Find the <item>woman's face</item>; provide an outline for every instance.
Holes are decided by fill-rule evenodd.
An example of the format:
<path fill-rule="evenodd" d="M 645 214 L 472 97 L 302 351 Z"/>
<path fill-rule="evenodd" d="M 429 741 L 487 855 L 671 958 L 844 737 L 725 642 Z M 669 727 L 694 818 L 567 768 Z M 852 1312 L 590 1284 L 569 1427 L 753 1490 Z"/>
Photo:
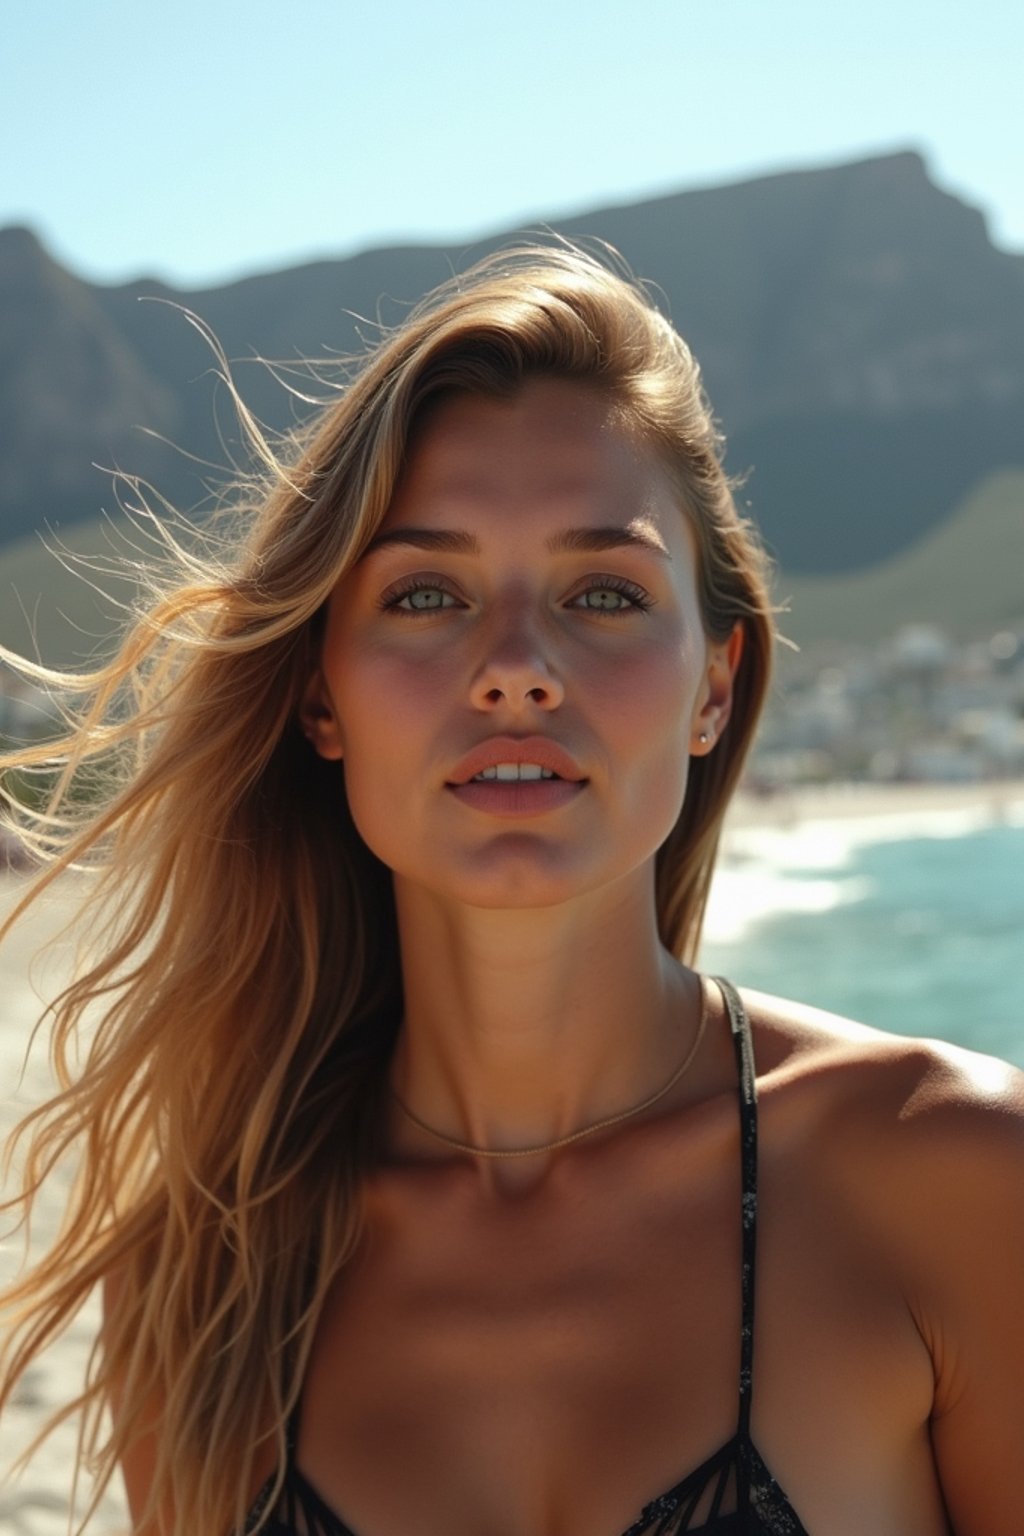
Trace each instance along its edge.
<path fill-rule="evenodd" d="M 510 400 L 464 395 L 440 403 L 420 433 L 379 535 L 330 600 L 320 662 L 303 703 L 303 722 L 321 756 L 341 759 L 352 816 L 364 840 L 396 875 L 452 901 L 487 907 L 549 905 L 628 878 L 650 880 L 654 855 L 679 816 L 691 754 L 709 751 L 727 718 L 741 631 L 722 646 L 705 639 L 698 606 L 694 539 L 656 456 L 616 426 L 607 401 L 593 389 L 566 381 L 538 378 Z M 526 768 L 494 767 L 526 759 Z"/>

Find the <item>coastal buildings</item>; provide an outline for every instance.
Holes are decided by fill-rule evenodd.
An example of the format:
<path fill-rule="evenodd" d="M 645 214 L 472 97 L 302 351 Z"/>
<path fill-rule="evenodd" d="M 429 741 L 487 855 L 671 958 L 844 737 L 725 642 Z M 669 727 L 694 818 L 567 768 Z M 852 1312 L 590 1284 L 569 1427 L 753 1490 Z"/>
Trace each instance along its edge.
<path fill-rule="evenodd" d="M 914 624 L 872 646 L 838 648 L 809 657 L 783 651 L 777 680 L 751 768 L 752 781 L 765 788 L 838 780 L 976 782 L 1024 775 L 1024 630 L 1001 630 L 984 639 L 959 643 L 937 626 Z"/>

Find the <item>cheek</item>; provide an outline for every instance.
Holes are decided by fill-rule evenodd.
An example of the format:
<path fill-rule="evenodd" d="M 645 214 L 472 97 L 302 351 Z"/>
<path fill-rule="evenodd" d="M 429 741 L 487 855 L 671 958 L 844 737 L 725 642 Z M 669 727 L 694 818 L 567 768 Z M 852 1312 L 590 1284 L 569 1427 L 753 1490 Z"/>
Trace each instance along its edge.
<path fill-rule="evenodd" d="M 623 786 L 627 815 L 658 846 L 676 824 L 685 795 L 690 763 L 692 725 L 700 688 L 703 645 L 695 646 L 687 636 L 676 636 L 652 647 L 615 673 L 613 691 L 606 696 L 609 706 L 608 718 L 622 761 L 631 767 Z"/>
<path fill-rule="evenodd" d="M 703 648 L 694 644 L 688 636 L 673 632 L 607 667 L 603 679 L 603 690 L 615 717 L 629 722 L 631 729 L 642 733 L 637 740 L 657 750 L 659 744 L 679 737 L 686 743 L 699 688 Z"/>
<path fill-rule="evenodd" d="M 394 846 L 396 838 L 407 832 L 410 808 L 410 766 L 417 760 L 416 724 L 409 716 L 409 699 L 400 696 L 396 679 L 385 669 L 368 668 L 341 680 L 334 695 L 342 746 L 341 766 L 349 811 L 355 826 L 368 848 L 391 869 L 395 868 L 399 849 Z"/>
<path fill-rule="evenodd" d="M 347 754 L 358 754 L 365 748 L 372 751 L 382 738 L 396 735 L 405 723 L 413 729 L 417 704 L 428 698 L 437 688 L 437 667 L 415 665 L 400 649 L 374 642 L 358 633 L 347 633 L 340 627 L 329 635 L 323 656 L 322 665 L 343 738 Z"/>
<path fill-rule="evenodd" d="M 350 803 L 356 816 L 360 804 L 379 804 L 398 794 L 407 799 L 410 773 L 419 765 L 425 773 L 435 758 L 451 691 L 442 658 L 437 657 L 432 665 L 417 664 L 389 650 L 370 647 L 347 655 L 345 667 L 336 669 L 331 689 L 338 720 Z"/>

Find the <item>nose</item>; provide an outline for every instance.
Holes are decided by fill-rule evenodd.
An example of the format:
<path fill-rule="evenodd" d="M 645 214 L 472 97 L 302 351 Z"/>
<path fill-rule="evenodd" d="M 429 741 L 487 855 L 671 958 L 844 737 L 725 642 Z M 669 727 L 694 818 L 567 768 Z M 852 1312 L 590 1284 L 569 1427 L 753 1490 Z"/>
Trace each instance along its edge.
<path fill-rule="evenodd" d="M 489 712 L 504 704 L 517 712 L 531 703 L 543 710 L 555 709 L 562 703 L 565 693 L 564 686 L 553 665 L 551 636 L 545 640 L 539 620 L 524 613 L 522 603 L 509 604 L 503 614 L 496 614 L 484 637 L 483 653 L 471 684 L 471 702 L 475 708 Z"/>

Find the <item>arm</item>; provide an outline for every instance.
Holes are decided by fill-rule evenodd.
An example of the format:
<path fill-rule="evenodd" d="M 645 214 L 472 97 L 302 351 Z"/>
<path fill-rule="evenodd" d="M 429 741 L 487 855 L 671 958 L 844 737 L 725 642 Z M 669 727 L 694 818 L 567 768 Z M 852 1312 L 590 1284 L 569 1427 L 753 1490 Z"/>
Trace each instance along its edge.
<path fill-rule="evenodd" d="M 1024 1272 L 1024 1075 L 986 1058 L 950 1053 L 950 1070 L 923 1089 L 921 1148 L 924 1155 L 916 1171 L 917 1199 L 909 1217 L 921 1292 L 914 1314 L 932 1357 L 936 1383 L 931 1436 L 940 1482 L 956 1536 L 1003 1536 L 1024 1526 Z"/>
<path fill-rule="evenodd" d="M 142 1432 L 133 1433 L 122 1454 L 120 1461 L 132 1525 L 132 1536 L 171 1536 L 176 1527 L 176 1514 L 173 1501 L 168 1495 L 163 1499 L 154 1518 L 145 1519 L 157 1470 L 162 1404 L 154 1398 L 146 1403 L 140 1416 L 143 1427 Z M 255 1473 L 250 1488 L 247 1502 L 251 1505 L 275 1467 L 274 1447 L 269 1446 L 255 1457 Z M 106 1277 L 103 1286 L 103 1313 L 105 1319 L 117 1309 L 122 1286 L 122 1277 L 115 1273 Z M 115 1429 L 120 1427 L 124 1406 L 116 1381 L 111 1387 L 110 1410 Z"/>
<path fill-rule="evenodd" d="M 121 1466 L 132 1525 L 133 1536 L 159 1536 L 174 1529 L 174 1512 L 169 1506 L 162 1511 L 158 1521 L 142 1524 L 143 1512 L 149 1500 L 156 1469 L 157 1453 L 157 1434 L 155 1428 L 132 1441 L 121 1458 Z M 110 1274 L 104 1280 L 102 1298 L 104 1319 L 117 1309 L 123 1279 L 117 1274 Z M 115 1383 L 111 1393 L 110 1409 L 115 1428 L 120 1426 L 122 1407 L 120 1394 Z M 158 1406 L 154 1404 L 145 1419 L 155 1425 L 159 1419 Z"/>

